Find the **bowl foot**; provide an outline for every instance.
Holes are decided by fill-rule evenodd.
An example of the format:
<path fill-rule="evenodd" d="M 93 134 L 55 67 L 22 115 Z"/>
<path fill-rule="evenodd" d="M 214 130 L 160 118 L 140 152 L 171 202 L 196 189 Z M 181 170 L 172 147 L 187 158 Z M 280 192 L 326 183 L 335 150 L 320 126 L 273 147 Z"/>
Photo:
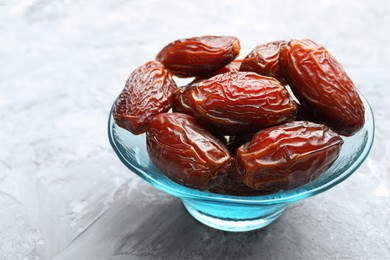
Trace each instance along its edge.
<path fill-rule="evenodd" d="M 266 213 L 260 208 L 258 208 L 258 213 L 256 217 L 253 216 L 254 207 L 251 207 L 249 211 L 245 211 L 245 209 L 240 209 L 240 213 L 238 217 L 234 214 L 234 210 L 229 212 L 225 212 L 225 216 L 226 215 L 232 216 L 227 218 L 219 216 L 217 206 L 211 211 L 205 212 L 196 208 L 197 205 L 194 206 L 187 202 L 188 201 L 183 200 L 183 203 L 188 212 L 196 219 L 202 223 L 213 228 L 220 230 L 234 232 L 238 232 L 249 231 L 259 229 L 264 227 L 268 225 L 278 218 L 281 215 L 285 208 L 285 206 L 281 207 L 276 207 L 271 213 L 268 209 Z"/>

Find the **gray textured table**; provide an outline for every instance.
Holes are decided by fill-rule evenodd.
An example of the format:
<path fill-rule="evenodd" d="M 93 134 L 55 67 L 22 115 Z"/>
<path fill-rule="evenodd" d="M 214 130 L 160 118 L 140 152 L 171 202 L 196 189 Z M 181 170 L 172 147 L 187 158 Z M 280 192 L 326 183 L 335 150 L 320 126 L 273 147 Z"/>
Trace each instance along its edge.
<path fill-rule="evenodd" d="M 70 1 L 39 1 L 0 1 L 0 259 L 92 259 L 350 259 L 388 259 L 390 252 L 390 142 L 388 138 L 390 123 L 390 58 L 388 29 L 390 25 L 390 1 L 327 1 L 320 4 L 314 1 L 246 1 L 245 5 L 238 1 L 108 1 L 93 1 L 81 3 Z M 163 45 L 178 38 L 204 34 L 235 35 L 240 38 L 243 49 L 250 50 L 257 44 L 278 39 L 311 38 L 324 45 L 341 61 L 356 84 L 372 105 L 376 120 L 376 139 L 370 156 L 358 171 L 343 183 L 322 194 L 292 205 L 276 222 L 261 230 L 244 233 L 230 233 L 214 230 L 199 223 L 186 212 L 179 200 L 157 191 L 123 166 L 112 151 L 106 135 L 106 127 L 109 110 L 114 99 L 122 88 L 129 73 L 138 66 L 153 58 Z"/>

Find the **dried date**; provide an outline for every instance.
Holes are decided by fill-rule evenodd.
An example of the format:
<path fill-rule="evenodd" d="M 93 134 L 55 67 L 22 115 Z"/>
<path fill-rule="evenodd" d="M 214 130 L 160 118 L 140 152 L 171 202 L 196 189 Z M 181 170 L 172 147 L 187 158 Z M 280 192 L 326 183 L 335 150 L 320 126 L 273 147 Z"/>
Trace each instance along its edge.
<path fill-rule="evenodd" d="M 176 85 L 171 76 L 170 72 L 160 62 L 154 61 L 150 61 L 136 69 L 129 77 L 124 88 L 116 100 L 114 104 L 113 116 L 117 125 L 128 130 L 134 134 L 140 134 L 145 132 L 151 119 L 156 115 L 163 112 L 167 112 L 171 108 L 172 104 L 173 96 L 176 90 Z"/>
<path fill-rule="evenodd" d="M 175 41 L 169 44 L 162 49 L 157 56 L 156 60 L 161 62 L 178 77 L 199 77 L 207 75 L 221 68 L 232 61 L 240 53 L 240 46 L 238 38 L 230 36 L 203 36 L 201 37 L 194 37 Z"/>
<path fill-rule="evenodd" d="M 253 132 L 262 128 L 293 120 L 295 118 L 297 106 L 285 88 L 278 81 L 273 78 L 264 76 L 251 72 L 227 72 L 229 73 L 220 74 L 213 77 L 200 83 L 197 88 L 192 91 L 189 97 L 189 102 L 196 118 L 212 129 L 216 129 L 222 133 L 229 134 L 241 134 Z"/>
<path fill-rule="evenodd" d="M 233 160 L 224 144 L 196 123 L 195 119 L 188 115 L 180 113 L 166 113 L 157 115 L 151 122 L 149 129 L 146 135 L 147 149 L 151 161 L 158 169 L 175 182 L 186 186 L 203 190 L 208 188 L 217 182 L 218 177 L 226 174 L 230 167 Z"/>
<path fill-rule="evenodd" d="M 342 147 L 343 141 L 339 135 L 331 130 L 327 126 L 304 121 L 295 121 L 261 130 L 253 137 L 251 141 L 238 148 L 236 157 L 237 171 L 245 184 L 252 188 L 261 190 L 273 188 L 274 189 L 285 190 L 294 188 L 312 181 L 328 169 L 337 158 Z"/>
<path fill-rule="evenodd" d="M 286 82 L 282 74 L 279 63 L 279 56 L 281 47 L 287 43 L 284 41 L 275 41 L 259 45 L 246 56 L 242 62 L 240 67 L 240 71 L 250 71 L 255 72 L 259 74 L 275 78 L 279 81 L 284 85 L 286 85 Z"/>
<path fill-rule="evenodd" d="M 357 92 L 353 83 L 339 62 L 323 47 L 310 40 L 291 40 L 289 43 L 281 48 L 280 63 L 283 74 L 295 95 L 302 105 L 316 117 L 327 125 L 333 130 L 340 134 L 348 136 L 352 135 L 364 126 L 364 106 Z"/>

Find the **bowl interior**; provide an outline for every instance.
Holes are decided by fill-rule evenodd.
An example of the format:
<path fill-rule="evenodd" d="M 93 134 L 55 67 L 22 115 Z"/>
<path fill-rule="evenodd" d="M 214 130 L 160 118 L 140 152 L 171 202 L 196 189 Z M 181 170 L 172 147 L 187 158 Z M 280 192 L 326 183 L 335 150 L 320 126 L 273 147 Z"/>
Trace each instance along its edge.
<path fill-rule="evenodd" d="M 256 196 L 235 196 L 215 194 L 207 191 L 201 191 L 180 185 L 172 181 L 157 169 L 153 165 L 150 161 L 146 148 L 146 141 L 145 134 L 136 136 L 125 130 L 117 126 L 112 116 L 112 110 L 109 118 L 108 131 L 110 143 L 120 159 L 129 169 L 159 189 L 172 195 L 183 198 L 187 198 L 207 200 L 212 200 L 236 203 L 265 204 L 288 203 L 302 199 L 316 194 L 326 190 L 341 182 L 349 176 L 358 168 L 368 155 L 374 139 L 374 120 L 371 108 L 365 98 L 361 95 L 365 108 L 365 125 L 361 130 L 351 137 L 343 137 L 344 143 L 340 155 L 333 165 L 324 173 L 319 177 L 313 181 L 297 188 L 268 195 Z"/>

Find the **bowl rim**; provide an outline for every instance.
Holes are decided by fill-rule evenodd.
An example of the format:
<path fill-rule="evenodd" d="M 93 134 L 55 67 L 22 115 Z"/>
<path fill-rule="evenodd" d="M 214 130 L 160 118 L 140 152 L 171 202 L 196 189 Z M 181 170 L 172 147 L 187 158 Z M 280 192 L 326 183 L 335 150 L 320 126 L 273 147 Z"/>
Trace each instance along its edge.
<path fill-rule="evenodd" d="M 120 151 L 115 141 L 115 138 L 113 132 L 113 126 L 115 123 L 112 114 L 115 103 L 113 105 L 109 113 L 108 128 L 108 133 L 109 141 L 114 151 L 125 166 L 133 172 L 151 184 L 156 188 L 164 192 L 180 198 L 201 200 L 208 201 L 216 201 L 228 203 L 263 204 L 265 205 L 290 203 L 296 201 L 318 194 L 327 190 L 338 184 L 346 179 L 350 176 L 357 170 L 367 157 L 373 145 L 375 129 L 375 122 L 373 112 L 369 104 L 362 94 L 358 91 L 364 105 L 366 118 L 364 126 L 369 124 L 369 128 L 373 131 L 367 131 L 367 141 L 360 155 L 343 173 L 320 186 L 310 189 L 306 189 L 304 185 L 293 189 L 266 195 L 248 196 L 238 196 L 212 193 L 207 191 L 202 191 L 180 185 L 180 189 L 176 189 L 165 183 L 155 179 L 143 170 L 138 168 L 127 160 L 125 156 Z"/>

